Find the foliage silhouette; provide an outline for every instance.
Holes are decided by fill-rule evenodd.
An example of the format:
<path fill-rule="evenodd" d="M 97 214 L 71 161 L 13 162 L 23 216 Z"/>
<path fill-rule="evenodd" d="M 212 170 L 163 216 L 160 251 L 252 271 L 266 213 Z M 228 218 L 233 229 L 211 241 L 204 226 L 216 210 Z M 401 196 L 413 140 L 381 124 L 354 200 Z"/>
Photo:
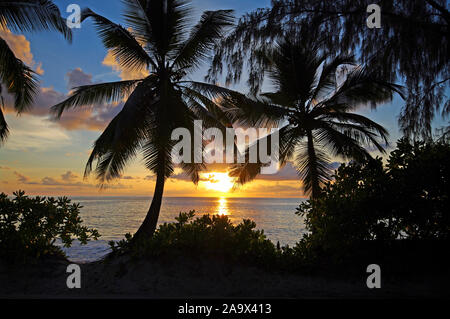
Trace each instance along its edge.
<path fill-rule="evenodd" d="M 97 230 L 82 225 L 82 221 L 79 215 L 81 206 L 78 204 L 71 204 L 70 200 L 66 198 L 59 198 L 59 199 L 40 197 L 31 198 L 25 195 L 24 191 L 18 191 L 14 193 L 15 199 L 9 199 L 5 193 L 0 194 L 0 258 L 15 262 L 24 262 L 35 261 L 41 258 L 54 255 L 63 256 L 63 252 L 55 245 L 55 241 L 59 238 L 65 247 L 70 247 L 76 237 L 83 246 L 92 239 L 96 240 L 100 236 Z"/>
<path fill-rule="evenodd" d="M 2 92 L 4 84 L 7 93 L 14 95 L 14 110 L 19 114 L 29 109 L 32 105 L 38 86 L 36 73 L 22 61 L 16 57 L 14 53 L 3 38 L 0 37 L 0 96 L 1 100 L 0 111 L 0 147 L 6 140 L 9 133 L 9 129 L 3 113 L 5 107 Z M 71 31 L 66 25 L 66 21 L 61 17 L 60 12 L 56 5 L 48 0 L 16 0 L 12 1 L 4 1 L 0 2 L 0 30 L 10 30 L 20 32 L 29 32 L 47 30 L 54 30 L 62 33 L 67 40 L 71 41 L 72 37 Z"/>
<path fill-rule="evenodd" d="M 166 179 L 170 177 L 174 170 L 172 155 L 172 149 L 176 142 L 171 139 L 172 130 L 180 127 L 188 129 L 193 137 L 195 129 L 200 131 L 194 120 L 203 120 L 203 128 L 214 127 L 223 130 L 231 124 L 216 103 L 220 97 L 240 94 L 215 85 L 186 80 L 187 76 L 199 67 L 218 40 L 224 36 L 224 31 L 233 24 L 232 10 L 205 11 L 198 24 L 189 31 L 190 7 L 186 1 L 176 0 L 159 1 L 153 0 L 126 0 L 124 16 L 129 29 L 116 24 L 88 9 L 83 10 L 82 20 L 92 19 L 104 44 L 113 54 L 122 67 L 134 70 L 146 71 L 149 75 L 143 79 L 96 84 L 75 88 L 72 96 L 52 108 L 59 118 L 68 109 L 108 102 L 121 102 L 125 96 L 126 101 L 121 111 L 110 123 L 96 142 L 86 167 L 86 176 L 91 172 L 93 163 L 97 161 L 96 174 L 102 184 L 119 177 L 129 160 L 142 151 L 146 168 L 156 174 L 156 184 L 152 202 L 146 217 L 135 236 L 151 236 L 156 228 Z M 197 163 L 182 163 L 182 168 L 192 179 L 193 183 L 198 183 L 200 171 L 204 169 L 204 165 Z M 203 157 L 203 151 L 192 146 L 192 158 Z"/>
<path fill-rule="evenodd" d="M 227 216 L 207 215 L 195 218 L 195 210 L 188 213 L 180 213 L 175 223 L 167 223 L 160 225 L 152 238 L 142 238 L 136 243 L 132 241 L 132 237 L 129 233 L 124 240 L 117 242 L 109 242 L 113 252 L 110 258 L 126 254 L 135 258 L 160 258 L 165 256 L 173 257 L 178 256 L 190 256 L 196 259 L 203 258 L 216 258 L 229 262 L 262 266 L 269 268 L 274 267 L 287 269 L 297 263 L 292 249 L 288 247 L 276 247 L 264 234 L 262 230 L 255 230 L 256 224 L 250 220 L 245 220 L 237 225 L 233 225 Z"/>
<path fill-rule="evenodd" d="M 396 241 L 400 239 L 416 241 L 448 240 L 450 235 L 449 192 L 450 165 L 448 159 L 450 155 L 450 144 L 440 142 L 416 142 L 412 144 L 405 138 L 398 142 L 397 148 L 391 153 L 385 168 L 380 158 L 362 163 L 352 163 L 342 166 L 337 170 L 334 182 L 327 184 L 322 197 L 310 200 L 300 205 L 296 214 L 303 216 L 309 233 L 300 241 L 298 248 L 311 258 L 319 256 L 333 256 L 337 259 L 342 259 L 360 250 L 364 242 L 371 241 L 378 243 Z"/>
<path fill-rule="evenodd" d="M 310 0 L 273 0 L 268 8 L 257 9 L 242 16 L 233 32 L 216 47 L 216 55 L 211 66 L 207 79 L 215 83 L 225 70 L 228 83 L 240 81 L 244 67 L 248 67 L 248 82 L 254 93 L 258 92 L 263 79 L 261 75 L 262 67 L 258 60 L 258 51 L 263 50 L 287 34 L 294 32 L 303 38 L 323 40 L 321 49 L 334 56 L 355 52 L 359 61 L 374 70 L 391 82 L 398 80 L 406 84 L 408 91 L 406 102 L 400 114 L 399 122 L 404 134 L 410 137 L 432 137 L 431 123 L 438 112 L 445 116 L 449 115 L 450 105 L 446 91 L 450 77 L 449 51 L 448 51 L 450 15 L 447 0 L 381 0 L 376 2 L 381 8 L 381 29 L 369 29 L 366 24 L 368 5 L 375 2 L 366 0 L 326 0 L 322 1 Z"/>
<path fill-rule="evenodd" d="M 401 87 L 378 78 L 376 72 L 364 67 L 355 66 L 353 56 L 341 55 L 327 62 L 328 55 L 320 53 L 318 42 L 309 43 L 292 36 L 283 39 L 271 50 L 260 52 L 259 58 L 265 66 L 263 75 L 267 72 L 276 92 L 261 93 L 259 98 L 241 98 L 227 97 L 222 102 L 222 106 L 233 120 L 249 125 L 271 124 L 276 127 L 281 126 L 279 132 L 280 164 L 285 165 L 287 161 L 293 161 L 305 186 L 305 191 L 316 198 L 320 193 L 320 186 L 330 179 L 330 168 L 328 154 L 359 160 L 370 158 L 369 154 L 362 146 L 372 146 L 384 153 L 384 146 L 387 142 L 388 132 L 380 125 L 352 111 L 365 104 L 375 105 L 392 99 L 393 92 L 402 93 Z M 230 175 L 238 177 L 238 183 L 243 184 L 255 178 L 264 164 L 260 163 L 251 163 L 247 160 L 245 164 L 235 164 Z M 347 67 L 346 78 L 339 80 L 338 73 Z M 262 139 L 271 142 L 272 135 Z M 259 141 L 251 147 L 258 147 Z"/>

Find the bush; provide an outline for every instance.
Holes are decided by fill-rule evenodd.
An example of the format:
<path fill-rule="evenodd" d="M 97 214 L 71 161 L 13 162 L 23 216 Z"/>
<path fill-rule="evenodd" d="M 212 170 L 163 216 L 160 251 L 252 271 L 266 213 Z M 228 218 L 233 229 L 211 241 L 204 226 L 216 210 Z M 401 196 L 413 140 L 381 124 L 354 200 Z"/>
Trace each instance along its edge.
<path fill-rule="evenodd" d="M 177 255 L 190 256 L 195 258 L 208 257 L 248 264 L 261 265 L 268 267 L 277 266 L 281 267 L 287 263 L 293 252 L 290 248 L 276 246 L 264 235 L 263 231 L 255 230 L 256 225 L 253 221 L 245 220 L 236 226 L 232 224 L 227 216 L 207 215 L 195 219 L 195 210 L 188 213 L 180 213 L 175 223 L 167 223 L 160 225 L 152 238 L 133 243 L 131 234 L 127 234 L 126 239 L 119 242 L 110 242 L 114 255 L 123 254 L 128 254 L 138 258 L 144 257 L 148 258 L 159 257 L 166 255 Z"/>
<path fill-rule="evenodd" d="M 449 197 L 450 161 L 450 146 L 444 142 L 428 143 L 418 142 L 411 144 L 404 138 L 398 142 L 397 149 L 391 153 L 385 168 L 380 158 L 363 163 L 352 163 L 340 166 L 335 175 L 335 181 L 327 184 L 321 197 L 304 203 L 298 209 L 297 214 L 304 216 L 309 234 L 305 235 L 298 245 L 299 251 L 307 258 L 316 258 L 320 256 L 331 256 L 335 261 L 339 261 L 353 254 L 369 241 L 386 242 L 404 239 L 413 241 L 448 240 L 450 231 Z"/>
<path fill-rule="evenodd" d="M 57 199 L 42 197 L 29 198 L 22 190 L 14 193 L 15 198 L 11 199 L 4 193 L 0 194 L 0 257 L 9 261 L 20 262 L 34 261 L 40 258 L 53 255 L 64 256 L 63 252 L 55 245 L 56 238 L 60 238 L 65 247 L 70 247 L 75 238 L 79 240 L 81 244 L 85 244 L 92 239 L 96 240 L 100 236 L 97 230 L 88 228 L 81 225 L 82 221 L 79 216 L 81 205 L 72 203 L 67 197 Z"/>

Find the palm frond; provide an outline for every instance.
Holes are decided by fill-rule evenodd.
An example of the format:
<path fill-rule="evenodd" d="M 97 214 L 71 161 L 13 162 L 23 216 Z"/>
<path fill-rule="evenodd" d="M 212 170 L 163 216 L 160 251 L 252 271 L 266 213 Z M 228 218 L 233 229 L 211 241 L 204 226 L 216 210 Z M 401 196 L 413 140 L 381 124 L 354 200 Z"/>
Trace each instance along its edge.
<path fill-rule="evenodd" d="M 374 146 L 379 152 L 385 154 L 386 152 L 385 148 L 389 145 L 386 136 L 380 136 L 375 132 L 369 128 L 362 125 L 355 124 L 349 123 L 344 123 L 329 121 L 331 122 L 326 123 L 331 127 L 333 132 L 337 132 L 344 135 L 348 137 L 353 141 L 357 143 L 362 150 L 362 146 L 366 147 L 370 147 Z M 358 160 L 362 160 L 370 157 L 368 153 L 364 149 L 364 152 L 359 152 L 357 149 L 357 152 L 345 154 L 346 153 L 336 154 L 337 155 L 341 155 Z"/>
<path fill-rule="evenodd" d="M 195 90 L 212 99 L 216 99 L 231 96 L 242 96 L 243 94 L 237 92 L 227 88 L 218 85 L 201 82 L 193 81 L 180 81 L 179 84 L 182 85 L 188 85 L 191 89 Z"/>
<path fill-rule="evenodd" d="M 4 29 L 8 28 L 14 31 L 23 32 L 49 30 L 54 30 L 60 32 L 67 40 L 72 41 L 72 33 L 66 24 L 66 20 L 62 18 L 59 9 L 52 1 L 46 0 L 5 0 L 0 2 L 0 27 Z"/>
<path fill-rule="evenodd" d="M 126 22 L 139 42 L 144 43 L 151 43 L 152 35 L 151 24 L 147 15 L 149 2 L 148 0 L 122 0 L 125 6 L 124 18 Z"/>
<path fill-rule="evenodd" d="M 330 112 L 321 118 L 331 122 L 336 120 L 339 121 L 339 125 L 342 125 L 350 123 L 356 124 L 368 131 L 373 132 L 380 137 L 383 142 L 387 144 L 388 142 L 388 138 L 389 134 L 387 130 L 381 125 L 360 114 L 345 112 Z"/>
<path fill-rule="evenodd" d="M 4 39 L 0 38 L 0 81 L 5 85 L 8 92 L 14 96 L 14 106 L 16 111 L 20 113 L 30 108 L 37 90 L 38 84 L 35 76 L 35 72 L 16 57 Z"/>
<path fill-rule="evenodd" d="M 361 161 L 370 157 L 369 153 L 361 146 L 362 135 L 360 131 L 353 128 L 346 128 L 343 132 L 331 125 L 324 125 L 323 128 L 319 129 L 314 133 L 318 141 L 323 144 L 326 149 L 334 156 L 340 156 L 346 159 L 354 159 Z M 370 132 L 365 132 L 369 135 L 370 135 Z"/>
<path fill-rule="evenodd" d="M 195 146 L 195 142 L 192 138 L 191 143 L 191 147 L 190 149 L 191 151 L 190 158 L 193 159 L 189 162 L 182 162 L 180 165 L 184 172 L 186 174 L 191 177 L 192 182 L 196 185 L 200 182 L 200 173 L 206 169 L 206 166 L 203 161 L 204 152 L 206 144 L 206 140 L 202 139 L 202 148 L 198 148 Z M 201 131 L 201 128 L 197 126 L 193 121 L 187 121 L 186 125 L 183 126 L 188 129 L 193 137 L 196 131 Z M 201 163 L 196 163 L 195 158 L 202 159 Z"/>
<path fill-rule="evenodd" d="M 229 172 L 229 175 L 236 178 L 236 185 L 243 185 L 252 181 L 260 174 L 262 168 L 268 166 L 269 164 L 260 162 L 259 160 L 255 163 L 250 163 L 249 159 L 251 153 L 255 151 L 257 152 L 261 146 L 261 142 L 265 139 L 265 144 L 269 150 L 273 140 L 273 133 L 260 139 L 248 147 L 245 151 L 244 155 L 245 161 L 242 163 L 233 164 Z M 297 132 L 289 126 L 285 126 L 278 130 L 279 138 L 279 154 L 273 154 L 275 159 L 279 161 L 280 168 L 284 166 L 293 154 L 296 146 L 298 144 L 302 137 L 298 136 Z"/>
<path fill-rule="evenodd" d="M 86 166 L 85 175 L 86 177 L 92 170 L 93 161 L 97 160 L 96 174 L 101 183 L 107 182 L 115 178 L 119 177 L 128 161 L 136 155 L 142 144 L 148 137 L 148 130 L 153 124 L 152 122 L 153 110 L 158 102 L 153 90 L 149 90 L 145 83 L 140 83 L 130 96 L 119 114 L 113 119 L 105 130 L 95 143 L 93 150 Z"/>
<path fill-rule="evenodd" d="M 70 97 L 64 101 L 51 107 L 51 112 L 55 114 L 59 118 L 62 116 L 63 112 L 69 109 L 86 106 L 92 106 L 97 104 L 101 105 L 105 103 L 117 102 L 123 99 L 130 94 L 135 87 L 144 80 L 130 80 L 128 81 L 123 81 L 104 83 L 83 86 L 74 88 L 74 91 Z"/>
<path fill-rule="evenodd" d="M 276 105 L 282 106 L 289 109 L 293 109 L 294 104 L 295 106 L 295 101 L 292 100 L 282 92 L 278 91 L 280 92 L 269 92 L 261 93 L 260 95 L 264 98 L 268 99 L 271 102 Z"/>
<path fill-rule="evenodd" d="M 189 38 L 181 45 L 177 53 L 172 66 L 178 69 L 195 68 L 199 67 L 201 63 L 208 57 L 208 53 L 213 49 L 216 44 L 217 40 L 221 39 L 224 35 L 225 28 L 233 25 L 233 10 L 219 10 L 217 11 L 208 11 L 204 12 L 199 23 L 192 30 Z"/>
<path fill-rule="evenodd" d="M 0 146 L 5 142 L 9 134 L 9 131 L 7 123 L 3 113 L 3 109 L 1 105 L 0 108 Z M 1 95 L 1 91 L 0 93 Z"/>
<path fill-rule="evenodd" d="M 369 104 L 374 109 L 378 104 L 390 101 L 393 97 L 393 93 L 397 93 L 404 99 L 403 89 L 402 86 L 391 83 L 378 78 L 372 73 L 364 67 L 360 67 L 355 69 L 350 73 L 345 81 L 332 97 L 322 102 L 322 104 L 334 103 L 341 104 L 346 104 L 350 106 L 354 109 L 359 106 Z"/>
<path fill-rule="evenodd" d="M 112 50 L 114 55 L 118 60 L 119 64 L 125 68 L 140 70 L 146 69 L 151 65 L 156 66 L 155 62 L 154 62 L 144 49 L 128 30 L 121 26 L 112 22 L 106 18 L 96 13 L 89 9 L 84 9 L 82 13 L 82 21 L 88 18 L 92 18 L 105 47 Z"/>
<path fill-rule="evenodd" d="M 260 127 L 274 127 L 278 126 L 280 122 L 288 113 L 288 109 L 271 104 L 267 100 L 255 98 L 250 98 L 243 95 L 232 95 L 223 98 L 221 102 L 221 106 L 232 120 L 239 124 Z"/>
<path fill-rule="evenodd" d="M 155 173 L 156 174 L 162 174 L 165 178 L 169 178 L 173 174 L 174 170 L 171 154 L 173 143 L 169 139 L 162 140 L 161 136 L 157 136 L 151 135 L 151 139 L 146 141 L 146 142 L 142 147 L 145 164 L 146 168 Z"/>
<path fill-rule="evenodd" d="M 219 128 L 223 133 L 227 127 L 232 127 L 232 123 L 223 110 L 212 100 L 198 92 L 188 87 L 182 87 L 183 96 L 192 112 L 194 113 L 197 118 L 203 121 L 206 128 L 210 128 L 215 127 Z"/>
<path fill-rule="evenodd" d="M 312 99 L 319 99 L 324 98 L 332 91 L 337 89 L 337 84 L 336 79 L 337 75 L 337 71 L 340 66 L 347 65 L 354 65 L 354 55 L 339 55 L 329 62 L 324 65 L 319 79 L 317 84 L 313 90 Z"/>
<path fill-rule="evenodd" d="M 188 24 L 191 16 L 191 8 L 188 1 L 184 0 L 147 0 L 146 5 L 145 13 L 150 24 L 151 34 L 150 42 L 152 46 L 152 51 L 156 52 L 160 56 L 166 56 L 179 46 L 186 37 Z"/>
<path fill-rule="evenodd" d="M 273 52 L 269 59 L 273 61 L 268 71 L 269 77 L 274 85 L 292 101 L 299 101 L 304 103 L 311 98 L 316 81 L 318 69 L 325 59 L 325 56 L 319 56 L 317 50 L 313 48 L 307 48 L 299 40 L 284 39 Z"/>
<path fill-rule="evenodd" d="M 319 195 L 321 186 L 325 183 L 330 180 L 330 173 L 331 171 L 329 162 L 330 162 L 329 158 L 325 152 L 321 149 L 321 145 L 311 137 L 305 142 L 298 144 L 295 153 L 294 164 L 304 185 L 304 190 L 306 194 L 311 194 L 312 197 L 318 197 Z"/>

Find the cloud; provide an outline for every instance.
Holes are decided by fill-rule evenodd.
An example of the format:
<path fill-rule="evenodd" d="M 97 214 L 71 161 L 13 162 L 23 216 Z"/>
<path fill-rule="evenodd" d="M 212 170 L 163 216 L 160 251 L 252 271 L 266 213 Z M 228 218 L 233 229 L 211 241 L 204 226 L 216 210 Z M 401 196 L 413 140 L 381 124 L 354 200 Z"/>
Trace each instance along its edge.
<path fill-rule="evenodd" d="M 64 131 L 59 128 L 57 124 L 51 122 L 46 118 L 27 115 L 26 114 L 19 117 L 15 117 L 7 114 L 7 121 L 11 128 L 11 134 L 5 147 L 7 149 L 17 151 L 23 151 L 40 149 L 40 151 L 50 149 L 58 148 L 64 145 L 70 144 L 71 139 Z"/>
<path fill-rule="evenodd" d="M 291 162 L 289 162 L 275 174 L 265 175 L 262 174 L 258 175 L 256 179 L 261 180 L 282 181 L 286 181 L 299 180 L 299 176 L 297 171 Z"/>
<path fill-rule="evenodd" d="M 120 179 L 127 180 L 132 180 L 139 179 L 139 177 L 127 176 L 121 176 Z"/>
<path fill-rule="evenodd" d="M 14 174 L 15 175 L 17 176 L 17 180 L 21 183 L 28 183 L 30 179 L 28 178 L 30 177 L 27 177 L 15 171 Z"/>
<path fill-rule="evenodd" d="M 57 178 L 47 176 L 41 179 L 39 182 L 33 181 L 28 177 L 15 171 L 14 173 L 17 177 L 17 181 L 22 184 L 40 186 L 47 186 L 54 187 L 52 186 L 65 187 L 77 187 L 78 189 L 87 188 L 91 188 L 100 189 L 100 185 L 78 181 L 75 180 L 79 177 L 69 171 L 61 175 L 62 181 L 55 179 Z M 125 185 L 119 183 L 102 186 L 103 189 L 130 189 L 134 187 L 131 185 Z"/>
<path fill-rule="evenodd" d="M 79 176 L 75 174 L 70 171 L 68 171 L 60 176 L 63 181 L 70 182 L 78 178 L 79 178 Z"/>
<path fill-rule="evenodd" d="M 136 70 L 123 68 L 115 57 L 112 51 L 110 49 L 102 62 L 102 64 L 109 67 L 118 74 L 119 77 L 123 80 L 128 80 L 139 79 L 147 77 L 150 73 L 148 71 L 144 69 L 140 70 Z"/>
<path fill-rule="evenodd" d="M 56 121 L 50 113 L 50 107 L 59 103 L 68 98 L 69 95 L 57 91 L 50 87 L 41 87 L 37 95 L 31 108 L 23 113 L 41 117 L 48 121 L 51 121 L 67 130 L 79 130 L 81 129 L 93 131 L 100 131 L 104 129 L 112 119 L 119 113 L 123 106 L 123 103 L 115 104 L 96 105 L 92 107 L 82 107 L 65 111 L 61 119 Z M 69 71 L 66 75 L 68 86 L 76 86 L 92 84 L 92 75 L 85 73 L 79 68 Z M 11 95 L 5 95 L 5 99 L 6 113 L 15 113 L 13 106 L 13 99 Z M 12 124 L 12 134 L 15 134 L 15 128 Z"/>
<path fill-rule="evenodd" d="M 37 63 L 34 61 L 34 57 L 31 51 L 31 47 L 29 42 L 24 35 L 17 35 L 13 33 L 9 30 L 0 28 L 0 37 L 5 40 L 12 51 L 14 52 L 15 56 L 21 60 L 30 67 L 34 69 L 34 71 L 40 75 L 44 74 L 44 70 L 42 68 L 42 63 Z"/>
<path fill-rule="evenodd" d="M 62 184 L 58 182 L 54 179 L 50 177 L 44 177 L 41 182 L 42 185 L 60 185 Z"/>
<path fill-rule="evenodd" d="M 92 79 L 94 77 L 90 74 L 85 73 L 81 68 L 77 68 L 75 69 L 70 71 L 66 74 L 67 84 L 67 85 L 69 89 L 70 90 L 76 87 L 93 84 Z"/>

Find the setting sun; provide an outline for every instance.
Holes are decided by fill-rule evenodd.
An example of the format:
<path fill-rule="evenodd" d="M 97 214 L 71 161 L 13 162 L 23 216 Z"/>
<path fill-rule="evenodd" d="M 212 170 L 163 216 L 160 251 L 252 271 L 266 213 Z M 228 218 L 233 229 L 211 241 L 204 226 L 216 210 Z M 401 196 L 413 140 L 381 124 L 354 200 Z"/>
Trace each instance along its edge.
<path fill-rule="evenodd" d="M 216 172 L 212 173 L 204 174 L 203 179 L 204 177 L 204 181 L 202 182 L 206 188 L 212 190 L 224 193 L 228 192 L 233 188 L 234 182 L 233 184 L 233 179 L 226 173 L 214 173 Z"/>

